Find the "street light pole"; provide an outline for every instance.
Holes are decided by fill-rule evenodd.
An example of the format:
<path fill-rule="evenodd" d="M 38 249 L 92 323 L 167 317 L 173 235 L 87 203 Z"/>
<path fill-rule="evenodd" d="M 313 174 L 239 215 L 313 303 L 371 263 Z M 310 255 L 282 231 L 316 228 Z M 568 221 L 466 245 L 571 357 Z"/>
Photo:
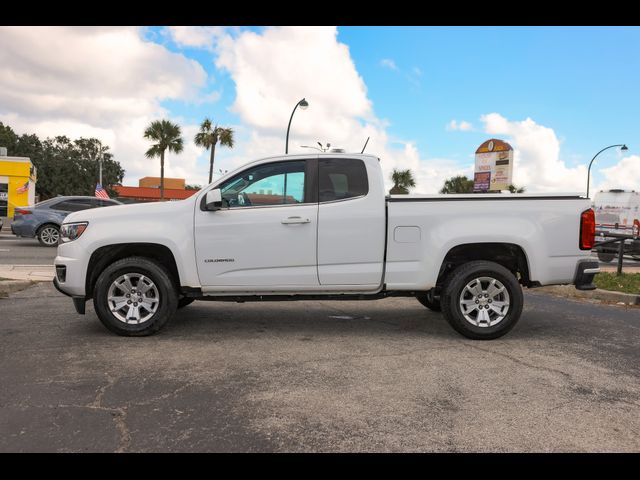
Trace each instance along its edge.
<path fill-rule="evenodd" d="M 619 147 L 621 147 L 621 151 L 625 151 L 629 149 L 628 148 L 625 144 L 615 144 L 617 145 L 612 145 L 604 148 L 601 150 L 594 156 L 589 164 L 588 171 L 587 186 L 586 197 L 589 198 L 590 173 L 591 165 L 592 167 L 593 162 L 598 155 L 604 151 L 610 148 Z"/>
<path fill-rule="evenodd" d="M 286 137 L 285 154 L 288 154 L 288 147 L 289 133 L 292 120 L 294 114 L 298 106 L 300 105 L 301 109 L 306 109 L 308 106 L 308 102 L 303 98 L 297 103 L 292 112 L 287 129 Z"/>

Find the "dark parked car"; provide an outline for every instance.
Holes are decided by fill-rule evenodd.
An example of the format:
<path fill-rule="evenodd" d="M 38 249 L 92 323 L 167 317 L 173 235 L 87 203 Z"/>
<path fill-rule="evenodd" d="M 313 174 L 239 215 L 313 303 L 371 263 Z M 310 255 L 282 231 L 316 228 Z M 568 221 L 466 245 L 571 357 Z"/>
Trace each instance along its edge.
<path fill-rule="evenodd" d="M 39 203 L 32 207 L 16 207 L 11 228 L 12 233 L 21 237 L 37 237 L 42 245 L 52 247 L 58 245 L 61 224 L 69 213 L 92 208 L 120 205 L 122 203 L 115 200 L 86 196 L 60 196 Z"/>

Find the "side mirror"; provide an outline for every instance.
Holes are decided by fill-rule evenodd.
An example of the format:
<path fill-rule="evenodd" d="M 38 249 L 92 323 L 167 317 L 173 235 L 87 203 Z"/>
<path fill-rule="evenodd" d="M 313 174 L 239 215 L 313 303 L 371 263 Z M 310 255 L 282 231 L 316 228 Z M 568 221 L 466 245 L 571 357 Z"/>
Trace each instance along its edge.
<path fill-rule="evenodd" d="M 218 210 L 222 208 L 222 197 L 220 189 L 214 189 L 207 192 L 206 196 L 205 205 L 205 209 L 208 211 L 214 211 Z"/>

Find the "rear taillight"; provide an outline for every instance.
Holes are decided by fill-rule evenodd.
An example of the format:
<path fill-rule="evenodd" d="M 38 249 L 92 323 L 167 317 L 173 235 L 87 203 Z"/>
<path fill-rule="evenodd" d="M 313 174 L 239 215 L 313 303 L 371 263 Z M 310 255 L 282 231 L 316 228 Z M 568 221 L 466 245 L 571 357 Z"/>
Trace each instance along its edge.
<path fill-rule="evenodd" d="M 28 215 L 33 213 L 29 210 L 23 209 L 15 209 L 15 213 L 17 214 L 24 215 Z"/>
<path fill-rule="evenodd" d="M 579 246 L 581 250 L 590 250 L 594 247 L 595 241 L 595 214 L 593 209 L 589 209 L 581 213 L 580 231 L 580 235 Z"/>

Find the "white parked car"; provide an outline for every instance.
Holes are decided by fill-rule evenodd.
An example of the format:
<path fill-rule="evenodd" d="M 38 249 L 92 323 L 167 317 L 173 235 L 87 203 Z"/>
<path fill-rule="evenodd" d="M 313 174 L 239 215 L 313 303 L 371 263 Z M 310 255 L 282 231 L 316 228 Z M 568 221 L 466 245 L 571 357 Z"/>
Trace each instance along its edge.
<path fill-rule="evenodd" d="M 72 297 L 78 313 L 84 313 L 86 300 L 92 299 L 97 316 L 108 329 L 120 335 L 149 335 L 161 329 L 176 311 L 196 299 L 226 301 L 322 299 L 378 299 L 390 296 L 416 296 L 425 307 L 441 311 L 454 329 L 472 339 L 490 339 L 502 336 L 516 324 L 523 309 L 523 287 L 557 284 L 574 284 L 579 289 L 590 289 L 599 264 L 589 257 L 594 239 L 594 215 L 587 199 L 575 196 L 554 196 L 482 194 L 421 196 L 411 195 L 386 196 L 379 158 L 369 155 L 328 153 L 308 155 L 289 155 L 260 159 L 235 170 L 184 201 L 118 206 L 69 214 L 61 230 L 54 283 L 60 291 Z"/>

